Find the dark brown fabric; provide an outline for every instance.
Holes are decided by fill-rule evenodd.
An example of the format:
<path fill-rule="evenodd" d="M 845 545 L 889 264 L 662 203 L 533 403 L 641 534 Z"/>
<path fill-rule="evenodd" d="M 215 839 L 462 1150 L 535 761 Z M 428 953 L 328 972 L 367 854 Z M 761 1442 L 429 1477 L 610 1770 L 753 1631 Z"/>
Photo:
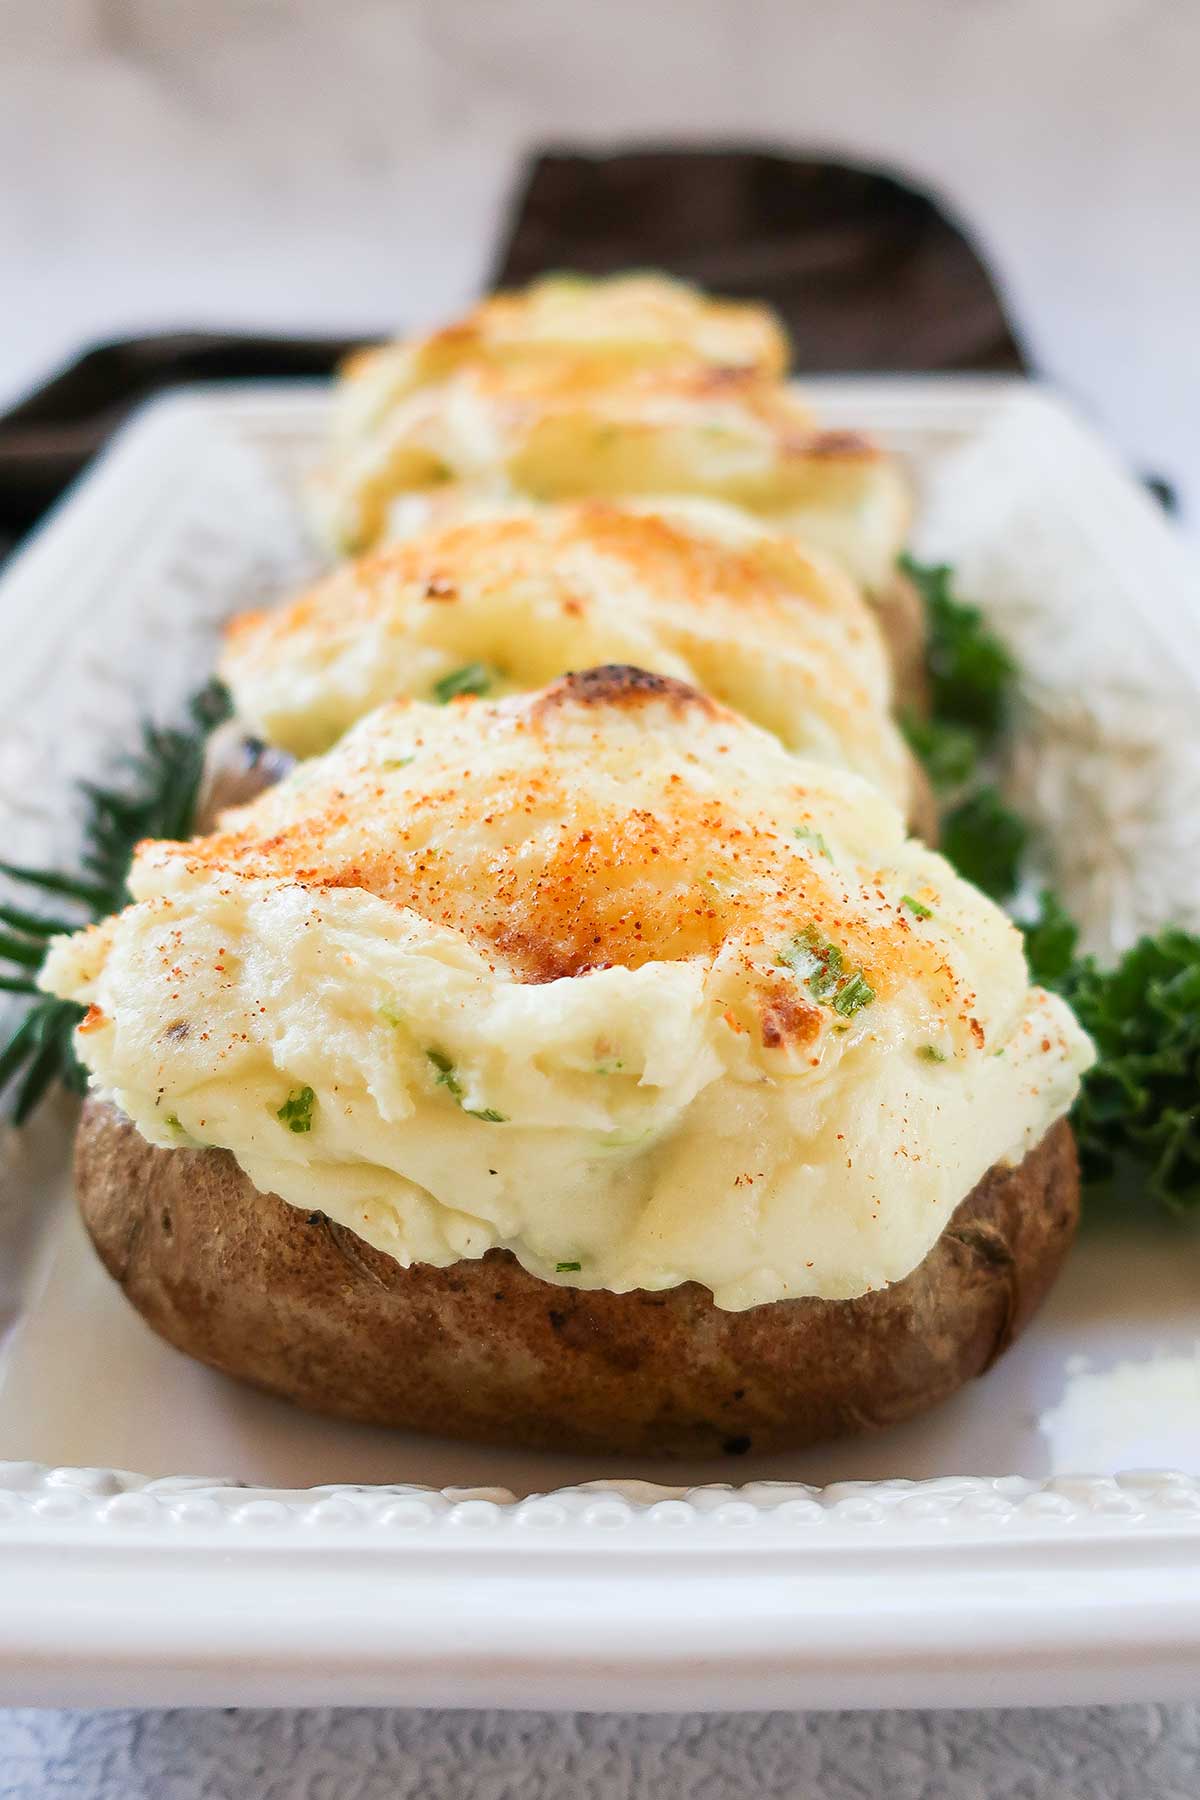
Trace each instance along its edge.
<path fill-rule="evenodd" d="M 780 311 L 795 339 L 799 368 L 814 370 L 1020 370 L 1022 354 L 982 262 L 962 233 L 929 196 L 882 172 L 756 150 L 671 149 L 595 155 L 556 151 L 534 157 L 524 173 L 493 283 L 517 284 L 554 267 L 599 272 L 638 266 L 664 268 L 731 295 L 766 299 Z M 136 404 L 170 386 L 207 380 L 327 375 L 350 346 L 349 340 L 175 333 L 120 341 L 92 349 L 0 421 L 0 553 L 34 523 Z"/>
<path fill-rule="evenodd" d="M 165 389 L 197 382 L 268 377 L 312 377 L 328 375 L 353 341 L 342 339 L 300 339 L 222 334 L 176 333 L 118 341 L 91 349 L 0 419 L 0 554 L 29 528 L 83 468 L 135 406 Z"/>
<path fill-rule="evenodd" d="M 780 312 L 793 338 L 800 371 L 957 370 L 1021 372 L 1024 356 L 985 266 L 963 231 L 929 195 L 883 171 L 762 151 L 730 149 L 649 149 L 606 154 L 549 151 L 532 159 L 518 190 L 510 233 L 493 270 L 492 285 L 517 285 L 554 268 L 596 273 L 639 267 L 662 268 L 724 294 L 767 301 Z"/>

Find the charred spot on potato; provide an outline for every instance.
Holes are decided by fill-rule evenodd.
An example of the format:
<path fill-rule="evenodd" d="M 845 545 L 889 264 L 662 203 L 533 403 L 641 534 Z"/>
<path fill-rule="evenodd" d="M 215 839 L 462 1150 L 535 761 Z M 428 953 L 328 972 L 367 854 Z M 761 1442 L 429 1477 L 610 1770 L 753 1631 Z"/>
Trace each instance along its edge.
<path fill-rule="evenodd" d="M 589 706 L 634 707 L 665 700 L 676 712 L 693 707 L 713 717 L 718 709 L 709 697 L 684 681 L 630 665 L 609 664 L 569 673 L 551 686 L 536 703 L 535 711 L 546 710 L 568 702 Z"/>

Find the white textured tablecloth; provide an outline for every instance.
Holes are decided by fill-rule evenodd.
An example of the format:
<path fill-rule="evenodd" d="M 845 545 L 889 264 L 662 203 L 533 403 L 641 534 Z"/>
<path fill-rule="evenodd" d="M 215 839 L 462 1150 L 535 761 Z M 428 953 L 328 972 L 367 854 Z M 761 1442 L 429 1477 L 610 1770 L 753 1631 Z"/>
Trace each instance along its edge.
<path fill-rule="evenodd" d="M 1167 473 L 1200 508 L 1200 211 L 1194 194 L 1200 158 L 1200 7 L 1169 0 L 885 0 L 611 0 L 592 8 L 557 0 L 208 0 L 203 9 L 134 0 L 0 0 L 0 404 L 86 341 L 123 331 L 195 325 L 352 330 L 431 319 L 478 287 L 521 147 L 544 138 L 752 137 L 891 160 L 944 191 L 971 224 L 1004 282 L 1038 364 L 1076 394 L 1137 465 Z M 604 1800 L 797 1796 L 846 1800 L 1190 1800 L 1200 1791 L 1200 1708 L 1135 1708 L 1090 1711 L 640 1718 L 374 1712 L 0 1713 L 0 1798 L 69 1794 L 76 1800 L 371 1800 L 583 1796 Z"/>
<path fill-rule="evenodd" d="M 376 1711 L 19 1713 L 0 1715 L 0 1795 L 6 1800 L 80 1800 L 439 1800 L 761 1800 L 1194 1800 L 1200 1785 L 1200 1717 L 1196 1710 L 1141 1706 L 1121 1709 L 922 1713 L 764 1714 L 642 1717 Z"/>

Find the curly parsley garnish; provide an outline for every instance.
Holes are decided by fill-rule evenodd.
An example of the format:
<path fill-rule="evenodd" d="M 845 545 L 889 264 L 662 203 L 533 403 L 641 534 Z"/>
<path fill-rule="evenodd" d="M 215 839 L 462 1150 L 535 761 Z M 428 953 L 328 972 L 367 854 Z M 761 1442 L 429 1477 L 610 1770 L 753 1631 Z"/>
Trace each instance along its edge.
<path fill-rule="evenodd" d="M 995 786 L 988 784 L 979 788 L 942 817 L 940 850 L 962 876 L 999 902 L 1009 900 L 1017 888 L 1030 833 L 1025 821 L 1008 807 Z"/>
<path fill-rule="evenodd" d="M 987 768 L 1010 724 L 1018 689 L 1018 670 L 1009 650 L 987 624 L 980 610 L 961 601 L 954 593 L 950 567 L 921 565 L 905 555 L 898 564 L 923 597 L 927 631 L 926 664 L 931 706 L 927 718 L 911 712 L 901 720 L 908 742 L 925 769 L 942 805 L 941 849 L 961 874 L 998 901 L 1008 900 L 1016 890 L 1029 832 L 1023 820 L 1006 805 Z"/>
<path fill-rule="evenodd" d="M 957 725 L 967 732 L 980 752 L 994 747 L 1009 722 L 1019 673 L 1012 655 L 986 621 L 981 610 L 960 600 L 953 591 L 954 573 L 948 565 L 922 565 L 905 554 L 898 565 L 920 593 L 924 605 L 928 633 L 926 661 L 930 687 L 932 717 L 942 725 Z"/>
<path fill-rule="evenodd" d="M 1093 956 L 1076 957 L 1077 928 L 1055 895 L 1048 891 L 1042 894 L 1037 917 L 1023 929 L 1032 978 L 1061 994 L 1097 1047 L 1097 1062 L 1084 1076 L 1072 1117 L 1085 1181 L 1092 1188 L 1117 1194 L 1135 1189 L 1176 1211 L 1200 1209 L 1200 937 L 1172 927 L 1140 940 L 1110 969 L 1101 969 Z"/>
<path fill-rule="evenodd" d="M 290 1093 L 284 1103 L 276 1112 L 276 1118 L 294 1133 L 306 1133 L 312 1130 L 316 1097 L 313 1089 L 307 1085 Z"/>
<path fill-rule="evenodd" d="M 446 704 L 456 697 L 462 695 L 482 696 L 490 690 L 493 682 L 493 673 L 484 663 L 476 661 L 449 672 L 435 683 L 432 690 L 433 697 L 439 704 Z"/>

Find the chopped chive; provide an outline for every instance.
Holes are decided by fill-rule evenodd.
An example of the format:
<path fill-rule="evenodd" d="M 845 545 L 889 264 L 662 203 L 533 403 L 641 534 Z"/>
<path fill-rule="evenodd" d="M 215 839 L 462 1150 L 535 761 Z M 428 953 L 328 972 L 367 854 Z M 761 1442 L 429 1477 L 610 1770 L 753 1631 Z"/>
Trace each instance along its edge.
<path fill-rule="evenodd" d="M 448 673 L 435 683 L 432 690 L 433 696 L 438 703 L 445 704 L 460 695 L 483 695 L 489 691 L 493 679 L 491 671 L 481 662 L 472 662 Z"/>
<path fill-rule="evenodd" d="M 900 904 L 909 909 L 917 919 L 927 919 L 933 916 L 932 910 L 910 895 L 906 894 L 901 897 Z"/>
<path fill-rule="evenodd" d="M 582 1265 L 580 1261 L 561 1261 L 556 1264 L 556 1272 L 560 1273 L 567 1272 L 581 1272 Z"/>
<path fill-rule="evenodd" d="M 425 1056 L 436 1072 L 436 1085 L 445 1086 L 453 1097 L 461 1103 L 463 1088 L 456 1075 L 452 1061 L 441 1052 L 427 1048 Z"/>
<path fill-rule="evenodd" d="M 833 997 L 831 1004 L 834 1010 L 843 1017 L 851 1017 L 858 1011 L 873 1002 L 875 998 L 874 992 L 859 971 L 855 971 Z"/>
<path fill-rule="evenodd" d="M 312 1129 L 315 1098 L 314 1090 L 307 1085 L 289 1094 L 284 1104 L 276 1111 L 276 1117 L 291 1131 L 297 1133 L 307 1133 Z"/>
<path fill-rule="evenodd" d="M 469 1115 L 491 1123 L 508 1122 L 507 1116 L 492 1108 L 475 1109 L 463 1106 L 464 1089 L 451 1060 L 438 1050 L 426 1049 L 426 1057 L 436 1072 L 436 1084 L 444 1086 L 459 1105 Z"/>
<path fill-rule="evenodd" d="M 804 980 L 813 997 L 829 1005 L 844 1017 L 849 1017 L 876 998 L 861 972 L 847 968 L 843 951 L 836 945 L 823 939 L 810 923 L 777 952 L 777 962 L 791 969 Z"/>
<path fill-rule="evenodd" d="M 800 826 L 793 829 L 793 834 L 798 840 L 813 842 L 820 854 L 832 861 L 832 854 L 822 834 L 818 831 L 807 827 Z"/>

